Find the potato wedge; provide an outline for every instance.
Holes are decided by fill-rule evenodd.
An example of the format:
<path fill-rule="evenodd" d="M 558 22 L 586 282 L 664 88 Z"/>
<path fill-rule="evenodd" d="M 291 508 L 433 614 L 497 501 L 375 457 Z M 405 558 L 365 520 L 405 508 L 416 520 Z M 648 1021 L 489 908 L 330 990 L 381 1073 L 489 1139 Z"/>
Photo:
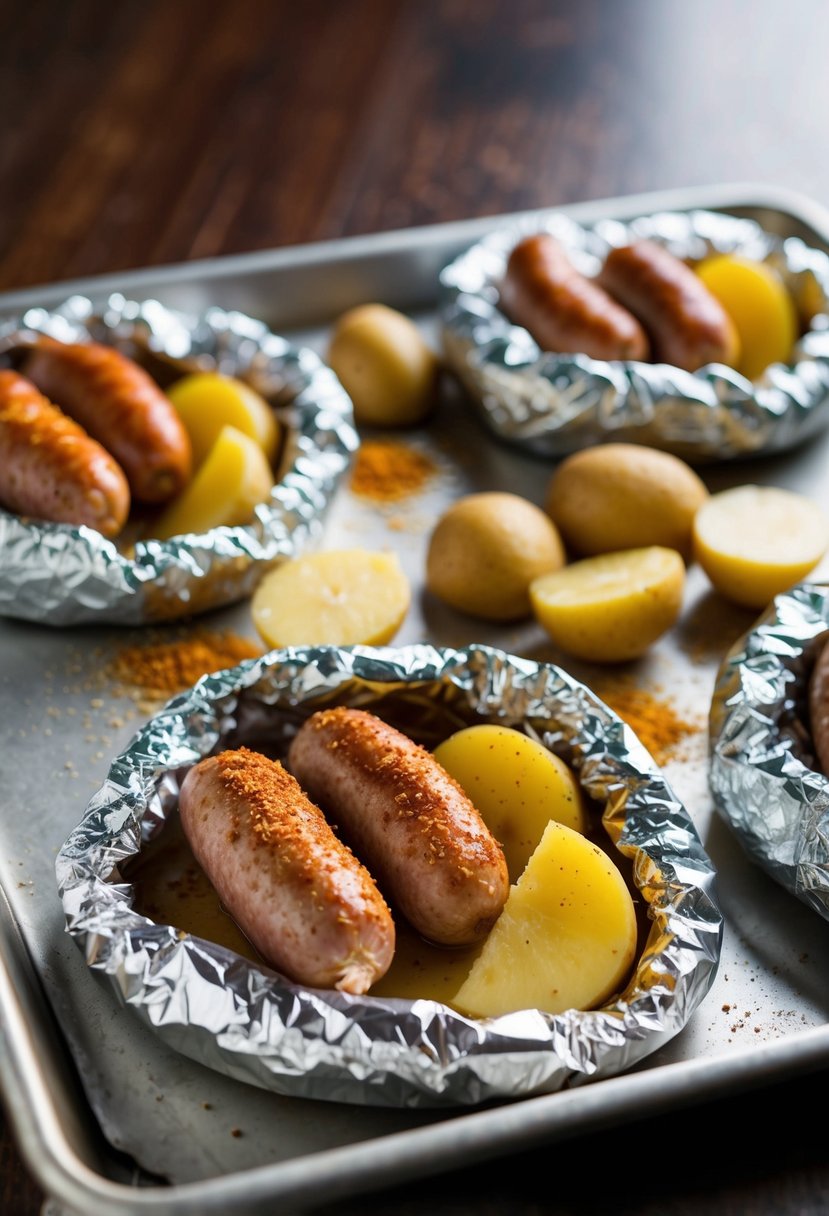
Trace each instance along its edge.
<path fill-rule="evenodd" d="M 257 442 L 271 463 L 275 458 L 280 428 L 272 407 L 264 398 L 241 380 L 214 372 L 187 374 L 168 388 L 167 395 L 174 405 L 190 437 L 195 467 L 199 467 L 210 452 L 223 426 L 232 425 Z"/>

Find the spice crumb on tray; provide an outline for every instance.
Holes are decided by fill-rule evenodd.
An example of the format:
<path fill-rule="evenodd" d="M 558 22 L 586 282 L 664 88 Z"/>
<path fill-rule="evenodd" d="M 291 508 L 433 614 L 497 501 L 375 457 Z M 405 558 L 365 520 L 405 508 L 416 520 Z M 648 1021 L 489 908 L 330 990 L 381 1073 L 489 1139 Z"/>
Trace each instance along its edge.
<path fill-rule="evenodd" d="M 155 696 L 164 698 L 188 688 L 204 675 L 235 666 L 244 660 L 261 656 L 264 648 L 254 641 L 228 631 L 218 632 L 199 630 L 177 640 L 154 642 L 125 646 L 118 650 L 107 665 L 107 676 L 125 689 L 142 694 L 151 699 Z"/>
<path fill-rule="evenodd" d="M 594 691 L 629 725 L 658 764 L 685 758 L 684 746 L 704 730 L 705 721 L 685 718 L 675 707 L 669 698 L 657 695 L 659 690 L 652 691 L 636 686 L 629 678 L 615 678 L 594 685 Z"/>
<path fill-rule="evenodd" d="M 437 467 L 429 456 L 399 441 L 374 440 L 363 442 L 356 455 L 350 482 L 350 491 L 358 497 L 380 503 L 397 502 L 415 494 L 425 486 L 438 472 Z"/>

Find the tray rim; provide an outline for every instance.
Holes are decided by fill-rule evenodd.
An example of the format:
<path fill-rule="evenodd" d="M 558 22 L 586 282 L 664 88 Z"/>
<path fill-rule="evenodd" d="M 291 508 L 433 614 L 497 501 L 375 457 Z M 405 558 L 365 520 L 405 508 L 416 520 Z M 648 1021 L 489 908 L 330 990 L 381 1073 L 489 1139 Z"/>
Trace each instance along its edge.
<path fill-rule="evenodd" d="M 495 1153 L 501 1155 L 608 1126 L 620 1115 L 632 1118 L 705 1101 L 736 1088 L 748 1090 L 829 1064 L 829 1022 L 768 1043 L 666 1065 L 653 1064 L 600 1082 L 492 1108 L 456 1113 L 433 1124 L 195 1182 L 138 1188 L 113 1181 L 84 1160 L 60 1122 L 60 1099 L 68 1093 L 66 1077 L 60 1078 L 58 1095 L 44 1065 L 50 1049 L 49 1003 L 12 913 L 0 921 L 0 1090 L 8 1120 L 26 1166 L 47 1196 L 89 1216 L 137 1216 L 151 1209 L 157 1216 L 220 1212 L 274 1211 L 274 1203 L 320 1202 L 376 1189 L 423 1175 L 424 1153 L 432 1175 L 471 1164 Z M 0 315 L 51 304 L 78 293 L 96 298 L 114 291 L 135 295 L 145 288 L 263 274 L 390 256 L 405 250 L 461 247 L 497 225 L 552 209 L 583 220 L 605 216 L 621 218 L 657 210 L 764 208 L 780 211 L 814 230 L 829 247 L 829 210 L 812 198 L 784 187 L 745 181 L 639 193 L 275 248 L 62 281 L 0 293 Z M 85 1113 L 90 1124 L 98 1126 L 90 1108 Z"/>

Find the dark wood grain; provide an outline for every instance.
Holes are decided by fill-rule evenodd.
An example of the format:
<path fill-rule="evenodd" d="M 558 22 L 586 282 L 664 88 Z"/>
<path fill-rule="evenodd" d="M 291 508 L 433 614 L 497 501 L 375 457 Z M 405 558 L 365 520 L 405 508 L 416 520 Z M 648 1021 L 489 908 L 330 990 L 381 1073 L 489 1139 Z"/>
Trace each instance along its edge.
<path fill-rule="evenodd" d="M 29 0 L 22 5 L 0 0 L 0 290 L 94 274 L 524 208 L 677 186 L 742 181 L 780 185 L 829 203 L 829 160 L 824 156 L 829 95 L 829 7 L 820 0 L 693 0 L 411 0 L 236 0 L 232 5 L 216 0 Z M 814 1216 L 829 1210 L 829 1172 L 821 1123 L 806 1112 L 821 1107 L 827 1075 L 790 1081 L 751 1095 L 580 1138 L 574 1142 L 327 1209 L 345 1213 L 547 1213 L 551 1216 L 703 1216 Z M 42 1200 L 4 1127 L 0 1136 L 0 1211 L 9 1216 L 34 1216 Z"/>

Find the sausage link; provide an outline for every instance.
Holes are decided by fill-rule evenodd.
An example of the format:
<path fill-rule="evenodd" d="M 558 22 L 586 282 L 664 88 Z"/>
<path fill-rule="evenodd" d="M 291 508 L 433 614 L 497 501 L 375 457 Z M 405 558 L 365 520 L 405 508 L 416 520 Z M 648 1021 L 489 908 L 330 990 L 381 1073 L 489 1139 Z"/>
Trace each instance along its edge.
<path fill-rule="evenodd" d="M 387 897 L 425 938 L 442 945 L 468 944 L 484 936 L 497 918 L 508 896 L 509 883 L 504 855 L 468 797 L 429 752 L 367 711 L 338 707 L 317 712 L 302 725 L 289 748 L 288 764 L 304 788 L 317 800 L 373 874 Z"/>
<path fill-rule="evenodd" d="M 815 663 L 809 684 L 808 697 L 812 739 L 819 770 L 826 776 L 829 776 L 829 637 L 823 643 Z"/>
<path fill-rule="evenodd" d="M 111 455 L 80 426 L 45 398 L 33 384 L 11 369 L 0 372 L 0 504 L 11 511 L 43 520 L 93 528 L 108 537 L 115 537 L 125 525 L 130 506 L 130 492 L 124 473 Z"/>
<path fill-rule="evenodd" d="M 360 994 L 385 973 L 393 956 L 396 935 L 390 911 L 366 869 L 332 831 L 324 816 L 280 763 L 242 747 L 207 758 L 189 770 L 180 788 L 179 808 L 182 825 L 195 856 L 213 884 L 224 906 L 265 960 L 297 983 Z"/>
<path fill-rule="evenodd" d="M 722 363 L 733 366 L 739 354 L 739 340 L 733 324 L 721 305 L 691 268 L 665 248 L 650 240 L 643 240 L 611 250 L 597 279 L 602 286 L 637 317 L 649 335 L 654 361 L 667 363 L 687 371 L 694 371 L 709 363 Z"/>
<path fill-rule="evenodd" d="M 77 421 L 115 457 L 125 471 L 134 498 L 146 503 L 161 503 L 179 494 L 189 479 L 193 462 L 189 437 L 173 405 L 142 367 L 116 349 L 97 343 L 62 343 L 43 336 L 24 359 L 21 370 L 39 389 Z"/>
<path fill-rule="evenodd" d="M 592 279 L 580 273 L 571 263 L 563 247 L 551 234 L 539 233 L 523 239 L 512 249 L 500 289 L 500 304 L 511 320 L 527 329 L 541 348 L 546 351 L 582 353 L 599 360 L 645 360 L 648 356 L 648 339 L 637 319 Z"/>

